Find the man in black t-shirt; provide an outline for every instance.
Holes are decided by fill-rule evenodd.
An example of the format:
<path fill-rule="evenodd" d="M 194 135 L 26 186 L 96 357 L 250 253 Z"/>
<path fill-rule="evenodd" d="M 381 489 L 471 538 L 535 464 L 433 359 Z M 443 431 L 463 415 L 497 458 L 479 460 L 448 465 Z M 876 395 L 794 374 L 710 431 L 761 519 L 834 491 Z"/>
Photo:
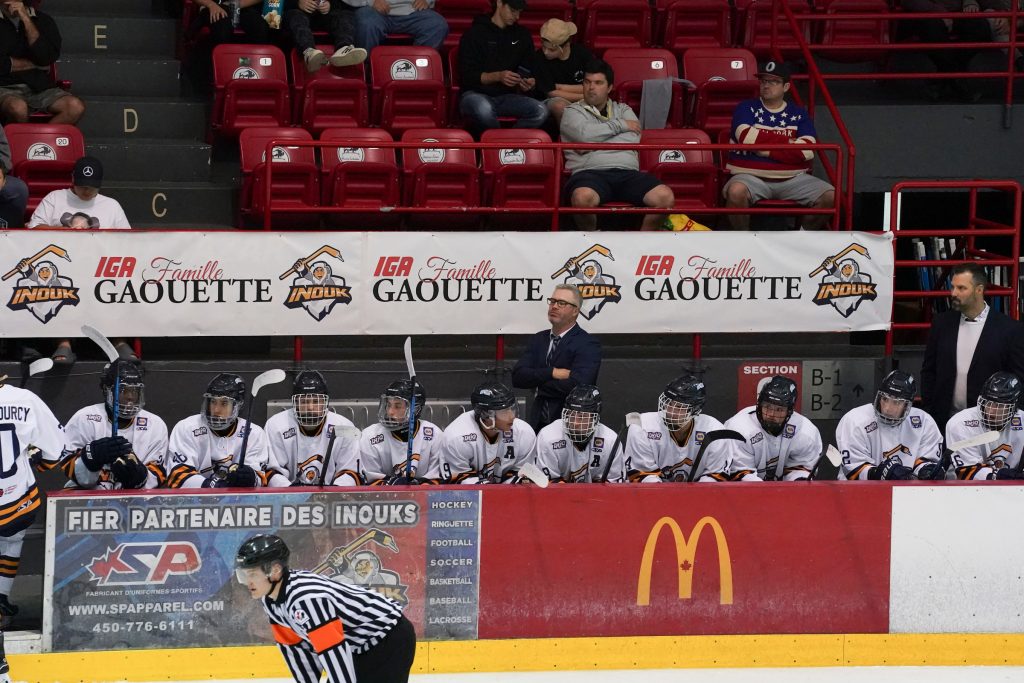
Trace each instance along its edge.
<path fill-rule="evenodd" d="M 534 93 L 539 99 L 543 99 L 557 128 L 564 110 L 568 105 L 583 98 L 583 90 L 582 83 L 585 65 L 594 58 L 592 54 L 583 44 L 572 44 L 571 39 L 577 32 L 577 27 L 574 23 L 552 18 L 545 22 L 540 29 L 541 47 L 535 52 L 533 70 L 536 81 Z"/>

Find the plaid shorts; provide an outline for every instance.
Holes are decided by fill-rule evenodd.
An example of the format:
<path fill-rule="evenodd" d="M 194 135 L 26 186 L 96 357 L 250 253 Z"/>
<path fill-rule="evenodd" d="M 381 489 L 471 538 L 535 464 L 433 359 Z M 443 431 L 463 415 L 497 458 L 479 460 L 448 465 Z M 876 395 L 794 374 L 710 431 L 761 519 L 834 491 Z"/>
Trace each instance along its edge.
<path fill-rule="evenodd" d="M 22 84 L 16 84 L 0 87 L 0 102 L 9 97 L 19 97 L 27 102 L 30 112 L 34 113 L 38 112 L 43 113 L 50 112 L 54 103 L 63 97 L 70 95 L 68 91 L 58 88 L 50 88 L 35 94 L 29 86 Z"/>

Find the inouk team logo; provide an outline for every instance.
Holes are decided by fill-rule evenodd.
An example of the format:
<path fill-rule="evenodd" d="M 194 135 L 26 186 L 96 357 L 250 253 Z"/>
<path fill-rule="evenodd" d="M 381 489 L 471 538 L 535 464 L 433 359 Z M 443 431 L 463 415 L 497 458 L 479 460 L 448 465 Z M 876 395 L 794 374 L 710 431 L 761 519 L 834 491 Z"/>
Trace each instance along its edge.
<path fill-rule="evenodd" d="M 66 250 L 54 244 L 50 244 L 35 254 L 18 261 L 14 268 L 5 273 L 1 279 L 5 281 L 19 275 L 6 306 L 13 311 L 27 310 L 44 324 L 54 318 L 64 305 L 75 306 L 80 302 L 78 291 L 71 279 L 60 275 L 55 262 L 57 258 L 72 261 Z"/>
<path fill-rule="evenodd" d="M 620 287 L 613 276 L 606 273 L 600 261 L 593 257 L 602 257 L 611 261 L 615 260 L 610 250 L 602 245 L 595 244 L 578 255 L 568 259 L 563 267 L 550 276 L 554 281 L 564 275 L 563 283 L 577 286 L 582 298 L 580 313 L 587 320 L 593 319 L 607 303 L 617 303 L 621 300 Z"/>
<path fill-rule="evenodd" d="M 696 552 L 704 529 L 709 527 L 714 534 L 717 546 L 719 565 L 720 605 L 733 605 L 733 582 L 731 558 L 725 534 L 717 519 L 706 515 L 698 521 L 691 530 L 689 539 L 683 534 L 677 522 L 672 517 L 662 517 L 653 526 L 648 536 L 643 552 L 638 576 L 636 602 L 638 606 L 650 606 L 651 579 L 654 561 L 662 529 L 666 527 L 670 529 L 675 548 L 675 564 L 677 568 L 678 600 L 689 600 L 692 596 L 692 586 Z"/>
<path fill-rule="evenodd" d="M 366 546 L 370 544 L 384 548 L 394 553 L 399 553 L 399 549 L 393 535 L 378 528 L 370 528 L 347 544 L 333 549 L 326 557 L 323 562 L 311 571 L 339 582 L 359 585 L 374 590 L 404 606 L 410 602 L 407 595 L 408 585 L 401 582 L 400 574 L 385 568 L 378 554 Z"/>
<path fill-rule="evenodd" d="M 149 584 L 162 585 L 172 576 L 188 575 L 201 570 L 202 560 L 195 545 L 189 542 L 163 542 L 161 543 L 123 543 L 112 549 L 108 547 L 104 555 L 93 559 L 87 568 L 90 573 L 90 581 L 94 581 L 100 586 L 120 586 Z"/>
<path fill-rule="evenodd" d="M 859 258 L 871 259 L 867 248 L 854 242 L 838 253 L 825 259 L 820 266 L 808 275 L 813 278 L 823 274 L 812 302 L 818 305 L 831 305 L 844 317 L 849 318 L 864 301 L 871 301 L 877 298 L 876 285 L 868 273 L 863 272 Z"/>
<path fill-rule="evenodd" d="M 297 260 L 293 266 L 279 276 L 280 281 L 295 274 L 284 304 L 288 308 L 302 308 L 317 321 L 322 321 L 331 311 L 337 303 L 349 304 L 352 300 L 350 289 L 343 277 L 334 275 L 330 263 L 320 257 L 327 256 L 345 262 L 339 249 L 325 245 L 306 257 Z"/>

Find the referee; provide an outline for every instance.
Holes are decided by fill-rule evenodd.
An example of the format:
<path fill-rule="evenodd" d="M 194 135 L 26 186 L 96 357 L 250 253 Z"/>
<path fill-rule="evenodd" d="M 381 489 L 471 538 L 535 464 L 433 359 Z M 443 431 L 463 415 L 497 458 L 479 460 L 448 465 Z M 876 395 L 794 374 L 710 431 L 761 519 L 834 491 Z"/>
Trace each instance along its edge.
<path fill-rule="evenodd" d="M 238 550 L 235 561 L 236 579 L 248 589 L 253 599 L 261 599 L 270 621 L 274 637 L 297 683 L 318 683 L 326 671 L 326 683 L 406 683 L 414 659 L 416 636 L 412 625 L 398 604 L 376 592 L 355 585 L 341 584 L 311 572 L 288 569 L 289 549 L 281 538 L 273 535 L 257 535 L 244 542 Z"/>

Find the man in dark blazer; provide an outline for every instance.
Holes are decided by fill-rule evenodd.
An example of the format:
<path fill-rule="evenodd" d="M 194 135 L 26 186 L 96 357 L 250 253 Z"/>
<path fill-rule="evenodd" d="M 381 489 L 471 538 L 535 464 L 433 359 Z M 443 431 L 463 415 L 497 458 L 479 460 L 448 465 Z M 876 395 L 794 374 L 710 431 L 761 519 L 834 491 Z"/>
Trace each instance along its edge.
<path fill-rule="evenodd" d="M 514 387 L 536 390 L 529 422 L 536 432 L 560 417 L 565 398 L 576 386 L 581 384 L 596 385 L 601 362 L 601 347 L 599 341 L 576 324 L 582 302 L 579 290 L 574 285 L 558 284 L 548 300 L 548 318 L 552 329 L 539 331 L 531 338 L 523 355 L 514 367 L 512 377 Z"/>
<path fill-rule="evenodd" d="M 974 262 L 953 267 L 950 293 L 952 310 L 934 316 L 928 338 L 921 374 L 922 409 L 931 414 L 942 431 L 951 416 L 958 411 L 975 405 L 983 383 L 996 371 L 1008 371 L 1024 379 L 1024 334 L 1020 323 L 990 308 L 983 298 L 988 279 L 983 268 Z"/>

